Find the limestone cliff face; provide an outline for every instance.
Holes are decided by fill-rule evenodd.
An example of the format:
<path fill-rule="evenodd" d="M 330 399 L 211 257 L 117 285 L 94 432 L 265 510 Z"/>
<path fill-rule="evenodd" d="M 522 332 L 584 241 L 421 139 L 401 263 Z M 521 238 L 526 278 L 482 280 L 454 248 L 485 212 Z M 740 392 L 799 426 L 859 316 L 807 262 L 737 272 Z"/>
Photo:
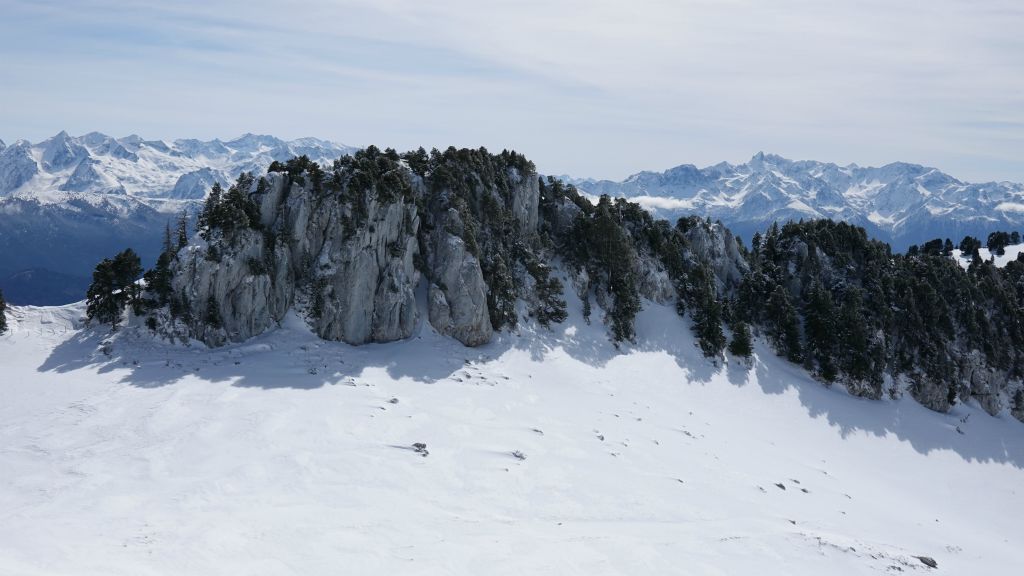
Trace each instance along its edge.
<path fill-rule="evenodd" d="M 186 304 L 192 336 L 212 346 L 219 346 L 231 341 L 242 341 L 263 332 L 282 318 L 292 302 L 294 291 L 287 266 L 273 269 L 269 272 L 255 265 L 264 261 L 267 251 L 286 261 L 288 251 L 266 246 L 263 235 L 254 231 L 245 231 L 229 249 L 222 252 L 219 259 L 210 259 L 207 247 L 200 245 L 190 246 L 179 254 L 179 261 L 173 283 L 173 288 Z"/>
<path fill-rule="evenodd" d="M 489 342 L 496 330 L 513 329 L 520 320 L 516 302 L 525 302 L 527 313 L 546 323 L 565 318 L 563 286 L 549 275 L 556 258 L 572 257 L 573 245 L 588 241 L 577 237 L 577 224 L 595 217 L 588 201 L 570 193 L 549 190 L 545 200 L 534 166 L 516 154 L 489 155 L 485 150 L 451 150 L 428 157 L 404 156 L 372 150 L 338 162 L 329 172 L 306 161 L 277 166 L 261 179 L 240 180 L 216 202 L 199 239 L 178 254 L 173 265 L 172 291 L 190 335 L 212 346 L 243 341 L 278 325 L 290 309 L 298 312 L 321 338 L 355 344 L 393 341 L 410 337 L 424 318 L 437 331 L 472 347 Z M 632 220 L 623 230 L 622 240 L 635 246 L 593 269 L 602 276 L 601 266 L 617 262 L 629 267 L 636 296 L 668 305 L 677 298 L 676 285 L 661 256 L 645 242 L 651 223 Z M 709 264 L 723 294 L 736 286 L 746 269 L 734 239 L 724 227 L 699 225 L 688 232 L 683 259 Z M 619 305 L 606 296 L 607 287 L 595 283 L 596 301 L 606 310 Z M 417 303 L 420 290 L 426 301 Z"/>
<path fill-rule="evenodd" d="M 312 262 L 312 270 L 299 270 L 312 278 L 312 298 L 315 304 L 313 323 L 316 331 L 322 338 L 357 344 L 392 341 L 409 337 L 414 329 L 417 317 L 416 303 L 414 291 L 420 275 L 414 266 L 414 257 L 419 250 L 416 233 L 420 222 L 414 204 L 401 200 L 386 204 L 372 198 L 367 204 L 366 221 L 361 225 L 346 227 L 345 208 L 335 204 L 316 212 L 311 226 L 306 229 L 307 248 L 299 253 L 300 262 Z"/>
<path fill-rule="evenodd" d="M 470 252 L 465 241 L 460 235 L 465 233 L 463 222 L 455 209 L 449 209 L 441 217 L 431 236 L 428 263 L 433 281 L 430 288 L 429 309 L 429 319 L 433 327 L 443 334 L 450 335 L 468 346 L 480 345 L 490 340 L 493 331 L 488 312 L 487 301 L 488 288 L 484 281 L 480 263 L 477 257 Z"/>
<path fill-rule="evenodd" d="M 207 232 L 207 242 L 197 241 L 180 253 L 174 268 L 173 291 L 184 305 L 191 336 L 213 346 L 245 340 L 277 325 L 292 307 L 303 313 L 320 337 L 355 344 L 392 341 L 411 337 L 423 311 L 436 330 L 472 347 L 488 342 L 493 334 L 488 307 L 488 294 L 475 233 L 453 205 L 457 192 L 426 180 L 403 163 L 388 161 L 388 169 L 367 180 L 337 181 L 334 188 L 306 173 L 271 172 L 259 183 L 253 182 L 246 192 L 257 214 L 249 226 Z M 535 234 L 538 223 L 538 176 L 530 170 L 508 169 L 499 181 L 501 193 L 481 181 L 457 203 L 464 208 L 488 194 L 499 213 L 508 215 L 519 235 Z M 428 294 L 427 310 L 417 309 L 416 288 L 424 280 Z M 421 229 L 426 218 L 430 230 Z"/>
<path fill-rule="evenodd" d="M 688 241 L 692 251 L 699 260 L 709 264 L 720 293 L 726 293 L 738 286 L 749 271 L 749 265 L 740 252 L 739 244 L 731 231 L 719 222 L 706 225 L 697 225 L 688 229 L 685 236 Z"/>

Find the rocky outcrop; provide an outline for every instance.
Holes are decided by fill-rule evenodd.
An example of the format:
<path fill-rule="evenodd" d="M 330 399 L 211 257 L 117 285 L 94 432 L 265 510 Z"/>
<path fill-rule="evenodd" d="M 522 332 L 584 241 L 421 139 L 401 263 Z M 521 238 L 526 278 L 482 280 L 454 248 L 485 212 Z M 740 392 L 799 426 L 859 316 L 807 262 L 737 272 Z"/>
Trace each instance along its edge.
<path fill-rule="evenodd" d="M 331 180 L 315 171 L 296 173 L 273 171 L 261 180 L 246 182 L 244 193 L 251 205 L 247 226 L 235 229 L 233 223 L 207 231 L 208 242 L 197 241 L 180 253 L 174 267 L 173 293 L 186 309 L 191 335 L 213 346 L 252 337 L 279 323 L 291 308 L 305 315 L 312 329 L 322 338 L 356 344 L 392 341 L 411 337 L 423 313 L 437 331 L 471 347 L 489 342 L 494 331 L 490 320 L 487 284 L 481 262 L 480 247 L 474 235 L 484 214 L 476 214 L 468 207 L 487 204 L 479 200 L 488 194 L 514 225 L 516 239 L 537 233 L 539 192 L 535 171 L 508 167 L 499 186 L 478 184 L 475 189 L 457 191 L 425 182 L 422 176 L 389 156 L 379 155 L 367 166 L 337 171 Z M 416 290 L 422 280 L 428 292 L 427 310 L 417 309 Z M 464 222 L 456 203 L 473 224 Z"/>
<path fill-rule="evenodd" d="M 467 346 L 474 346 L 489 342 L 493 332 L 488 313 L 487 300 L 487 286 L 484 282 L 479 260 L 469 252 L 465 241 L 442 226 L 436 229 L 433 238 L 433 249 L 429 264 L 434 282 L 431 286 L 429 314 L 431 325 L 441 333 L 455 338 Z M 444 220 L 452 229 L 462 230 L 458 214 L 451 210 Z"/>
<path fill-rule="evenodd" d="M 687 240 L 692 251 L 698 260 L 709 264 L 716 280 L 719 293 L 725 293 L 729 290 L 738 286 L 749 270 L 749 265 L 739 250 L 739 245 L 731 231 L 719 222 L 708 224 L 701 224 L 688 228 L 684 235 Z"/>
<path fill-rule="evenodd" d="M 327 219 L 325 228 L 307 229 L 307 234 L 322 240 L 318 254 L 310 253 L 315 262 L 313 273 L 314 297 L 319 303 L 314 322 L 317 333 L 323 338 L 356 344 L 391 341 L 410 337 L 418 317 L 414 292 L 419 279 L 419 273 L 414 266 L 414 257 L 418 250 L 417 233 L 419 221 L 415 205 L 401 201 L 384 205 L 375 200 L 370 200 L 366 224 L 345 232 L 344 225 L 333 226 L 334 218 Z M 338 220 L 343 221 L 344 209 L 336 208 Z M 317 219 L 319 225 L 324 219 Z"/>
<path fill-rule="evenodd" d="M 26 141 L 20 140 L 0 152 L 0 194 L 16 189 L 33 178 L 38 172 L 38 165 L 32 156 L 31 145 Z"/>
<path fill-rule="evenodd" d="M 253 230 L 245 230 L 225 249 L 211 251 L 210 247 L 202 244 L 191 246 L 179 253 L 179 264 L 173 282 L 174 293 L 188 309 L 192 336 L 212 346 L 219 346 L 231 341 L 242 341 L 263 332 L 281 320 L 293 302 L 294 286 L 289 280 L 287 262 L 289 253 L 279 247 L 268 247 L 262 234 Z M 263 264 L 268 251 L 284 265 L 268 269 Z"/>
<path fill-rule="evenodd" d="M 522 173 L 514 168 L 509 168 L 509 179 L 513 184 L 510 196 L 510 209 L 513 217 L 519 225 L 520 231 L 526 234 L 532 234 L 536 232 L 538 226 L 540 193 L 539 192 L 539 182 L 535 173 Z"/>

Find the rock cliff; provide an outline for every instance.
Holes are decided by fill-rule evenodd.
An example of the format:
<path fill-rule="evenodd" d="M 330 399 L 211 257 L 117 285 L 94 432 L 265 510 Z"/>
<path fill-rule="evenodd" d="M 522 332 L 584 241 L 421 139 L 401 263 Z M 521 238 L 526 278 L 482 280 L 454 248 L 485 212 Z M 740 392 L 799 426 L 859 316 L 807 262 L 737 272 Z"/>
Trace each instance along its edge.
<path fill-rule="evenodd" d="M 662 255 L 640 246 L 617 253 L 601 253 L 601 261 L 578 260 L 579 228 L 596 217 L 589 202 L 572 191 L 555 192 L 542 199 L 542 184 L 531 162 L 516 153 L 489 154 L 484 150 L 454 150 L 398 154 L 373 148 L 339 160 L 328 171 L 302 157 L 273 167 L 260 179 L 245 174 L 225 193 L 217 187 L 200 218 L 200 234 L 172 259 L 170 306 L 188 327 L 189 335 L 213 346 L 245 340 L 276 326 L 290 309 L 301 313 L 320 337 L 355 344 L 392 341 L 410 337 L 423 317 L 434 329 L 471 347 L 487 343 L 496 330 L 514 329 L 520 320 L 518 302 L 544 325 L 566 317 L 562 283 L 551 272 L 559 268 L 593 288 L 597 302 L 610 310 L 609 322 L 630 322 L 641 302 L 637 299 L 627 311 L 621 301 L 609 297 L 608 269 L 628 269 L 639 296 L 663 303 L 675 300 L 676 291 Z M 741 262 L 732 235 L 720 228 L 695 231 L 692 260 L 729 260 L 715 265 L 721 291 L 733 289 Z M 645 235 L 641 229 L 623 228 L 621 245 L 636 244 Z M 420 286 L 426 300 L 418 304 L 417 295 Z"/>

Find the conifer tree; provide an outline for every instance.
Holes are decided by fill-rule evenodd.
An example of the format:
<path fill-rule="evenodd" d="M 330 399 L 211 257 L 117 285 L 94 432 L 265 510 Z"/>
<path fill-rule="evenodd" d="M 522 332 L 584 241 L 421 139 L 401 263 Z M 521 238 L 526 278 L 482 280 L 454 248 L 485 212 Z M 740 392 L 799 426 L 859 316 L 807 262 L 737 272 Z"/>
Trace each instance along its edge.
<path fill-rule="evenodd" d="M 488 285 L 487 303 L 490 319 L 493 328 L 498 331 L 504 327 L 514 328 L 518 322 L 515 307 L 515 292 L 513 280 L 504 259 L 498 253 L 494 258 L 494 263 L 485 270 L 484 278 Z"/>
<path fill-rule="evenodd" d="M 219 182 L 214 182 L 210 192 L 199 215 L 197 224 L 200 234 L 204 240 L 210 240 L 212 230 L 220 225 L 220 214 L 223 190 Z"/>
<path fill-rule="evenodd" d="M 835 312 L 830 293 L 819 284 L 815 283 L 811 291 L 810 300 L 806 306 L 805 325 L 805 330 L 807 342 L 807 352 L 806 359 L 812 362 L 816 361 L 819 373 L 823 379 L 830 382 L 836 379 L 837 371 L 833 358 L 835 343 L 835 327 L 834 320 Z"/>
<path fill-rule="evenodd" d="M 729 344 L 729 353 L 737 357 L 748 358 L 751 356 L 753 351 L 752 342 L 752 338 L 749 326 L 744 321 L 738 321 L 732 326 L 733 336 Z"/>
<path fill-rule="evenodd" d="M 706 357 L 718 356 L 725 347 L 726 341 L 721 324 L 721 307 L 715 296 L 714 290 L 709 277 L 699 289 L 700 296 L 694 311 L 695 316 L 694 330 L 699 340 L 700 347 Z"/>
<path fill-rule="evenodd" d="M 222 320 L 218 303 L 215 297 L 211 295 L 208 299 L 205 315 L 205 323 L 214 328 L 222 328 Z"/>
<path fill-rule="evenodd" d="M 856 381 L 871 382 L 875 380 L 869 337 L 869 331 L 865 318 L 860 290 L 855 289 L 848 289 L 839 314 L 838 328 L 841 352 L 839 356 L 842 360 L 842 369 L 851 378 Z"/>
<path fill-rule="evenodd" d="M 139 288 L 136 282 L 142 272 L 141 260 L 135 252 L 129 248 L 118 254 L 112 259 L 105 259 L 98 264 L 93 273 L 93 281 L 87 293 L 87 316 L 90 320 L 95 319 L 103 323 L 109 323 L 116 329 L 125 305 L 131 305 L 138 313 L 140 309 Z"/>
<path fill-rule="evenodd" d="M 0 290 L 0 334 L 2 334 L 7 330 L 6 311 L 7 305 L 3 295 L 2 290 Z"/>
<path fill-rule="evenodd" d="M 795 309 L 782 286 L 778 284 L 770 298 L 768 305 L 768 319 L 771 329 L 771 334 L 780 353 L 793 362 L 799 362 L 803 359 L 801 342 L 799 320 Z"/>
<path fill-rule="evenodd" d="M 176 253 L 188 245 L 188 217 L 187 212 L 183 210 L 179 216 L 176 230 L 177 238 Z"/>

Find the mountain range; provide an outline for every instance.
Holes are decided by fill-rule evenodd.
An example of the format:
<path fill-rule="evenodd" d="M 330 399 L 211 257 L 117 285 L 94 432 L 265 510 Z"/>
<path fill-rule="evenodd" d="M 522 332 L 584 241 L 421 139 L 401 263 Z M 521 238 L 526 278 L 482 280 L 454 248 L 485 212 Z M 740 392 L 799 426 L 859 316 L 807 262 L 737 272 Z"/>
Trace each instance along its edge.
<path fill-rule="evenodd" d="M 53 304 L 78 300 L 88 286 L 90 274 L 97 261 L 129 246 L 142 255 L 145 265 L 151 265 L 159 251 L 160 230 L 183 210 L 193 213 L 214 182 L 228 183 L 244 171 L 263 172 L 273 160 L 283 161 L 301 154 L 326 164 L 356 148 L 313 138 L 286 141 L 272 136 L 248 134 L 229 141 L 185 139 L 172 141 L 146 140 L 136 135 L 118 138 L 95 132 L 75 138 L 64 131 L 37 144 L 21 139 L 8 146 L 0 140 L 0 245 L 5 246 L 0 259 L 0 287 L 11 301 L 27 304 Z"/>
<path fill-rule="evenodd" d="M 288 141 L 269 135 L 246 134 L 231 140 L 148 140 L 136 135 L 118 138 L 95 132 L 76 137 L 63 132 L 35 144 L 21 139 L 7 146 L 0 140 L 0 242 L 6 248 L 0 256 L 0 287 L 11 301 L 24 304 L 58 304 L 76 300 L 85 291 L 95 262 L 131 245 L 149 266 L 159 252 L 160 230 L 183 209 L 193 213 L 214 182 L 229 183 L 244 171 L 262 173 L 270 163 L 303 154 L 324 165 L 358 148 L 315 138 L 304 138 Z M 777 221 L 822 218 L 841 220 L 864 227 L 871 235 L 899 249 L 937 237 L 961 238 L 969 234 L 984 238 L 990 231 L 1016 229 L 1024 225 L 1024 185 L 1008 182 L 966 183 L 934 168 L 898 162 L 876 168 L 808 161 L 792 161 L 777 155 L 758 153 L 745 163 L 736 165 L 724 162 L 703 169 L 687 163 L 662 172 L 640 172 L 620 181 L 562 177 L 587 194 L 629 198 L 660 217 L 672 219 L 693 213 L 719 220 L 745 238 Z"/>
<path fill-rule="evenodd" d="M 862 226 L 873 236 L 900 249 L 938 237 L 958 240 L 968 234 L 984 238 L 991 231 L 1016 229 L 1024 225 L 1024 185 L 1008 182 L 968 183 L 930 167 L 900 162 L 876 168 L 809 161 L 793 161 L 777 155 L 759 153 L 743 164 L 735 165 L 724 162 L 702 169 L 688 163 L 662 172 L 640 172 L 620 181 L 568 178 L 581 190 L 592 195 L 608 194 L 613 197 L 625 197 L 666 218 L 674 219 L 684 215 L 697 214 L 720 220 L 736 232 L 747 237 L 775 221 L 828 218 Z"/>

